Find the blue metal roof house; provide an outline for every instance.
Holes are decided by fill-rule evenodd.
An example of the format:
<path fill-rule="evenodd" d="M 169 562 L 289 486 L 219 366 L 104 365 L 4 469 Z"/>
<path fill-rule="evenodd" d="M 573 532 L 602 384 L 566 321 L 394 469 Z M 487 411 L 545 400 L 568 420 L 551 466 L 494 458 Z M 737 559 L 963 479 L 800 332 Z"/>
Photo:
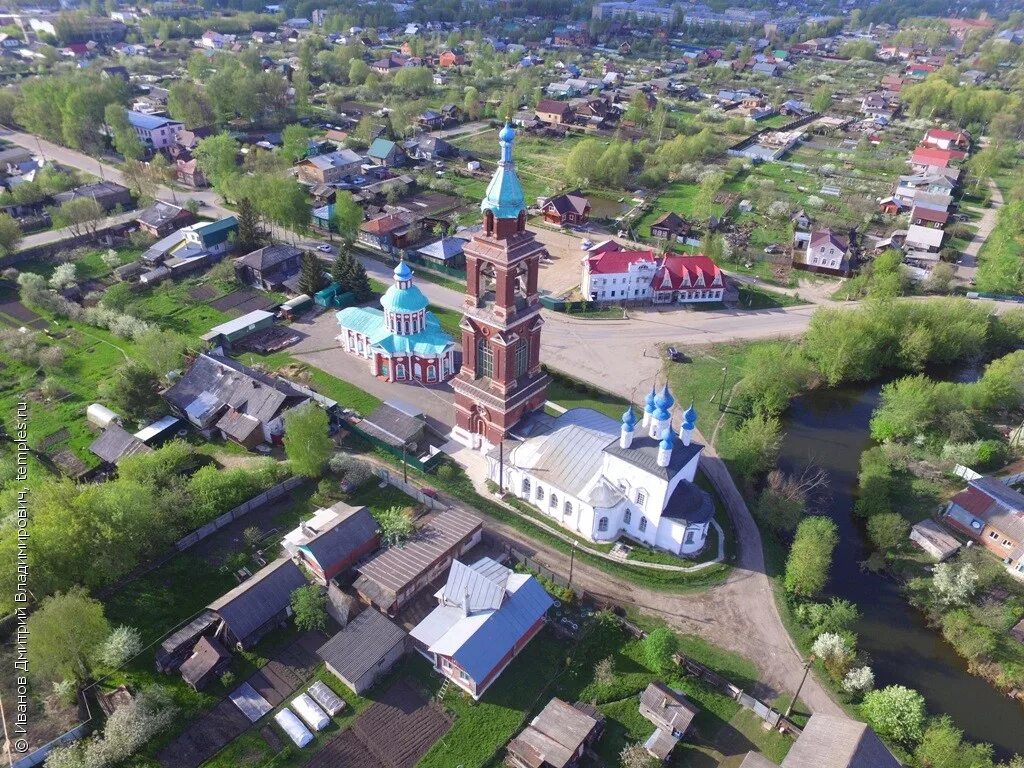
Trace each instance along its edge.
<path fill-rule="evenodd" d="M 516 573 L 486 556 L 471 566 L 453 560 L 445 586 L 435 594 L 440 604 L 411 631 L 415 649 L 430 661 L 436 670 L 478 700 L 544 625 L 546 614 L 554 601 L 532 575 Z"/>

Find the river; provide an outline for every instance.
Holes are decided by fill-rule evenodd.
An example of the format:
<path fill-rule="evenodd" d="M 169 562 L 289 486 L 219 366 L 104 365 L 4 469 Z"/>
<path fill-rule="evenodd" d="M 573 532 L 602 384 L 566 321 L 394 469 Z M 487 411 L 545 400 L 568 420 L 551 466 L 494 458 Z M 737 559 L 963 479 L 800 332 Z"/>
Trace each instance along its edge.
<path fill-rule="evenodd" d="M 870 446 L 869 421 L 881 388 L 880 383 L 863 389 L 816 390 L 797 399 L 788 413 L 779 466 L 788 471 L 811 463 L 826 470 L 830 476 L 829 501 L 826 507 L 837 524 L 841 539 L 835 553 L 827 594 L 856 602 L 863 616 L 855 628 L 860 649 L 869 656 L 878 688 L 895 682 L 916 689 L 925 697 L 930 713 L 948 713 L 971 740 L 991 743 L 1002 760 L 1015 753 L 1024 754 L 1024 707 L 994 689 L 981 678 L 970 674 L 961 658 L 904 598 L 896 582 L 862 569 L 859 564 L 871 554 L 862 522 L 852 514 L 861 452 Z M 968 372 L 957 379 L 974 378 Z"/>

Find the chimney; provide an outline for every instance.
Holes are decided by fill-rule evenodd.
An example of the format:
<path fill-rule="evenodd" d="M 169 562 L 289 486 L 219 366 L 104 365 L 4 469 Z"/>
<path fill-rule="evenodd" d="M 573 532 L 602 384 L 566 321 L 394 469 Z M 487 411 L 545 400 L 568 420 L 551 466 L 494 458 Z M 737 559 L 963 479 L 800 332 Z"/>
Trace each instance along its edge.
<path fill-rule="evenodd" d="M 661 703 L 661 707 L 663 710 L 668 708 L 668 701 L 667 697 L 663 696 L 662 695 Z"/>
<path fill-rule="evenodd" d="M 463 605 L 463 613 L 464 617 L 468 617 L 470 614 L 470 595 L 468 586 L 465 591 Z"/>

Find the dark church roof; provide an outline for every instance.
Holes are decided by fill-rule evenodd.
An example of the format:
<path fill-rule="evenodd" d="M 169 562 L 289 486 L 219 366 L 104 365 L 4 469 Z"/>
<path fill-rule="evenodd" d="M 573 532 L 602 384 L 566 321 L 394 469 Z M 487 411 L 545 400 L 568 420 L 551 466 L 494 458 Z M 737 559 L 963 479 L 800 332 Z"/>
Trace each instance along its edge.
<path fill-rule="evenodd" d="M 672 449 L 669 466 L 665 467 L 658 466 L 657 460 L 660 440 L 638 433 L 633 439 L 630 447 L 625 449 L 620 447 L 617 439 L 604 448 L 604 452 L 617 457 L 657 477 L 667 480 L 672 478 L 702 450 L 703 446 L 692 441 L 689 446 L 683 445 L 682 441 L 676 438 Z"/>

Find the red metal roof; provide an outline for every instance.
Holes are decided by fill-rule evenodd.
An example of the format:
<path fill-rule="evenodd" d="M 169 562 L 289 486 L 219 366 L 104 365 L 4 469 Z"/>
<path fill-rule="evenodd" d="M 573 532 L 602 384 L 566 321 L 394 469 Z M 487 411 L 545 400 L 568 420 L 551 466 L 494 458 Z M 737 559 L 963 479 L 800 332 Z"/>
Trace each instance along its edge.
<path fill-rule="evenodd" d="M 664 290 L 676 290 L 698 286 L 709 287 L 722 285 L 721 271 L 715 263 L 708 257 L 702 254 L 690 255 L 667 253 L 660 268 L 652 281 L 652 286 L 655 291 Z"/>
<path fill-rule="evenodd" d="M 969 487 L 953 497 L 952 501 L 956 504 L 977 517 L 981 517 L 993 504 L 992 498 L 980 490 L 973 487 Z"/>
<path fill-rule="evenodd" d="M 631 265 L 644 261 L 655 262 L 656 258 L 653 251 L 647 250 L 606 250 L 588 257 L 589 270 L 593 274 L 615 274 L 627 272 Z"/>
<path fill-rule="evenodd" d="M 965 140 L 969 139 L 969 135 L 961 131 L 952 131 L 944 129 L 932 128 L 926 132 L 925 139 L 931 139 L 957 141 Z"/>
<path fill-rule="evenodd" d="M 953 160 L 964 159 L 965 153 L 959 151 L 939 149 L 934 147 L 922 146 L 914 150 L 910 161 L 915 164 L 928 165 L 946 168 Z"/>

